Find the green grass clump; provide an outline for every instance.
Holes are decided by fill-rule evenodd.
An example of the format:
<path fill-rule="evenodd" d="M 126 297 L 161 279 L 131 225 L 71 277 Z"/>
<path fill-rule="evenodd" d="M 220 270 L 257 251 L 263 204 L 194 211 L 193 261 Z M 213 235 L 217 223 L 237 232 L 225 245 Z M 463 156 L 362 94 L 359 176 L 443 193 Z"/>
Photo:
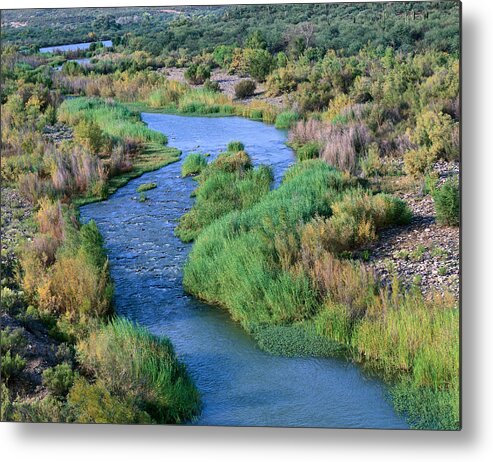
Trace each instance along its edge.
<path fill-rule="evenodd" d="M 139 192 L 137 193 L 148 191 L 157 188 L 157 184 L 155 183 L 145 183 L 140 185 L 139 185 L 136 191 Z"/>
<path fill-rule="evenodd" d="M 230 152 L 222 154 L 208 165 L 198 177 L 199 185 L 194 193 L 196 200 L 192 209 L 181 217 L 180 222 L 176 230 L 176 235 L 186 242 L 193 240 L 199 234 L 202 229 L 217 219 L 235 210 L 240 210 L 251 206 L 260 200 L 263 196 L 269 192 L 272 179 L 272 173 L 270 168 L 263 166 L 253 169 L 248 155 L 243 150 L 235 153 Z"/>
<path fill-rule="evenodd" d="M 190 89 L 180 97 L 177 106 L 177 110 L 182 113 L 188 113 L 204 115 L 213 114 L 234 114 L 234 107 L 230 99 L 223 94 L 208 90 L 193 88 L 195 89 Z"/>
<path fill-rule="evenodd" d="M 450 226 L 459 226 L 460 220 L 460 196 L 458 180 L 456 179 L 449 179 L 440 187 L 433 192 L 433 197 L 435 205 L 437 222 L 441 225 Z"/>
<path fill-rule="evenodd" d="M 318 158 L 320 153 L 320 145 L 317 141 L 312 141 L 297 147 L 295 147 L 295 152 L 297 157 L 299 161 L 303 161 Z"/>
<path fill-rule="evenodd" d="M 182 165 L 181 171 L 182 177 L 199 174 L 207 165 L 207 161 L 206 157 L 202 154 L 198 153 L 190 153 L 185 159 Z"/>
<path fill-rule="evenodd" d="M 94 331 L 85 339 L 78 344 L 78 355 L 84 369 L 93 374 L 96 379 L 95 386 L 82 382 L 76 383 L 69 395 L 69 403 L 74 406 L 78 422 L 114 422 L 113 415 L 115 408 L 124 415 L 118 421 L 130 422 L 175 423 L 182 423 L 191 419 L 197 414 L 200 408 L 200 397 L 183 364 L 179 362 L 168 339 L 155 337 L 144 328 L 134 325 L 130 321 L 119 318 Z M 103 406 L 98 406 L 102 400 Z"/>
<path fill-rule="evenodd" d="M 275 127 L 279 129 L 287 129 L 291 128 L 292 125 L 299 120 L 299 114 L 293 111 L 285 111 L 277 115 L 275 122 Z"/>
<path fill-rule="evenodd" d="M 243 151 L 245 148 L 244 144 L 242 142 L 238 141 L 232 141 L 228 143 L 227 147 L 227 151 L 230 152 L 237 153 L 235 152 Z"/>

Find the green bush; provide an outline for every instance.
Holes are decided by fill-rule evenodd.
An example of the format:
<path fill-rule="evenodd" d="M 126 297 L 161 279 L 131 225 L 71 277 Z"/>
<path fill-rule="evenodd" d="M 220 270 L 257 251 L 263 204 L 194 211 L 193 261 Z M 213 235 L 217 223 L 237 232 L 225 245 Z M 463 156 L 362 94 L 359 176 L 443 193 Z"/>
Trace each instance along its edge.
<path fill-rule="evenodd" d="M 98 123 L 94 122 L 93 120 L 84 118 L 74 127 L 74 139 L 83 146 L 89 150 L 93 154 L 107 153 L 111 151 L 111 141 L 108 136 L 104 134 Z"/>
<path fill-rule="evenodd" d="M 378 231 L 390 226 L 406 224 L 411 220 L 412 214 L 405 202 L 395 197 L 385 194 L 378 194 L 374 195 L 362 189 L 350 189 L 332 204 L 332 217 L 325 219 L 316 219 L 308 224 L 303 231 L 303 238 L 306 244 L 313 248 L 319 246 L 332 253 L 337 254 L 360 247 L 376 239 Z"/>
<path fill-rule="evenodd" d="M 78 378 L 71 389 L 67 399 L 69 405 L 75 422 L 82 423 L 134 424 L 152 424 L 153 420 L 146 411 L 139 408 L 138 401 L 129 396 L 121 396 L 110 393 L 105 383 L 99 380 L 92 384 L 83 378 Z"/>
<path fill-rule="evenodd" d="M 289 129 L 295 122 L 299 120 L 299 114 L 295 112 L 291 111 L 284 111 L 286 112 L 281 112 L 276 118 L 275 123 L 275 127 L 281 129 Z"/>
<path fill-rule="evenodd" d="M 97 397 L 102 395 L 109 401 L 108 410 L 113 402 L 122 403 L 130 401 L 132 405 L 128 410 L 134 414 L 135 409 L 139 411 L 139 415 L 145 412 L 154 423 L 181 423 L 189 420 L 198 413 L 200 406 L 199 394 L 188 375 L 184 365 L 179 362 L 168 339 L 155 337 L 144 328 L 135 325 L 126 319 L 117 318 L 108 324 L 90 333 L 87 338 L 80 342 L 77 347 L 79 359 L 83 368 L 97 378 L 99 390 L 94 393 Z M 77 402 L 84 408 L 98 406 L 98 401 L 93 402 L 92 392 L 82 384 L 79 388 L 73 388 L 69 396 L 69 402 Z M 118 407 L 123 410 L 126 406 L 124 404 Z"/>
<path fill-rule="evenodd" d="M 404 158 L 404 169 L 407 174 L 412 176 L 416 178 L 420 178 L 432 169 L 432 167 L 437 158 L 435 154 L 426 148 L 420 148 L 415 150 L 411 150 L 405 153 Z"/>
<path fill-rule="evenodd" d="M 210 78 L 211 74 L 210 68 L 207 66 L 202 64 L 196 65 L 198 64 L 191 64 L 186 70 L 184 75 L 186 80 L 195 85 L 203 84 L 206 80 Z"/>
<path fill-rule="evenodd" d="M 1 331 L 0 340 L 0 350 L 2 355 L 6 353 L 10 350 L 15 350 L 19 351 L 27 344 L 27 340 L 25 336 L 25 332 L 23 328 L 18 328 L 12 329 L 7 327 Z"/>
<path fill-rule="evenodd" d="M 247 98 L 254 95 L 256 88 L 256 84 L 253 80 L 249 80 L 247 79 L 248 80 L 243 80 L 239 82 L 235 85 L 235 94 L 236 98 L 241 99 Z"/>
<path fill-rule="evenodd" d="M 207 79 L 204 83 L 204 89 L 209 91 L 218 93 L 221 92 L 221 88 L 219 83 L 216 81 L 212 81 L 214 80 Z"/>
<path fill-rule="evenodd" d="M 207 165 L 206 157 L 202 154 L 198 153 L 190 153 L 185 159 L 182 165 L 181 172 L 182 177 L 199 174 Z"/>
<path fill-rule="evenodd" d="M 17 377 L 22 371 L 27 363 L 18 353 L 12 354 L 11 350 L 9 350 L 4 354 L 2 354 L 1 359 L 1 376 L 2 382 L 8 383 L 12 379 Z"/>
<path fill-rule="evenodd" d="M 381 174 L 383 163 L 380 157 L 378 145 L 376 143 L 372 143 L 369 147 L 366 157 L 360 159 L 360 167 L 363 174 L 365 178 L 373 177 Z"/>
<path fill-rule="evenodd" d="M 66 396 L 78 375 L 77 373 L 73 371 L 71 365 L 65 362 L 57 365 L 54 367 L 46 369 L 43 373 L 43 384 L 54 397 L 62 397 Z"/>
<path fill-rule="evenodd" d="M 6 312 L 12 312 L 19 303 L 22 297 L 22 293 L 18 291 L 10 289 L 9 287 L 1 287 L 1 311 Z"/>
<path fill-rule="evenodd" d="M 433 197 L 435 205 L 437 223 L 445 226 L 459 226 L 460 222 L 460 196 L 458 180 L 456 179 L 449 179 L 440 187 L 435 189 L 433 193 Z"/>

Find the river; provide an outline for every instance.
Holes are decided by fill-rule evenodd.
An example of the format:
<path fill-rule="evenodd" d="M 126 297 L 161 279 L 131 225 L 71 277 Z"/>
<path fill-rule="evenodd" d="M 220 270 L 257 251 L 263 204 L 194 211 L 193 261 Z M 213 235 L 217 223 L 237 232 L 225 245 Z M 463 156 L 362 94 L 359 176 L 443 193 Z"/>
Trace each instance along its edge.
<path fill-rule="evenodd" d="M 39 48 L 40 53 L 57 53 L 57 52 L 61 53 L 71 51 L 84 50 L 88 50 L 93 42 L 82 42 L 84 43 L 79 43 L 62 45 L 58 45 L 46 47 Z M 105 46 L 103 47 L 112 47 L 112 40 L 104 40 L 100 42 Z"/>
<path fill-rule="evenodd" d="M 221 309 L 201 303 L 185 293 L 182 286 L 182 268 L 192 245 L 182 243 L 172 232 L 180 216 L 193 205 L 190 195 L 196 185 L 192 178 L 180 178 L 181 161 L 131 181 L 106 200 L 81 207 L 81 216 L 84 221 L 94 218 L 103 236 L 110 260 L 111 274 L 115 283 L 115 303 L 117 313 L 145 326 L 156 335 L 164 335 L 170 338 L 180 359 L 185 363 L 202 396 L 203 411 L 193 424 L 204 425 L 289 426 L 344 428 L 408 428 L 403 418 L 396 414 L 386 395 L 386 387 L 381 381 L 364 373 L 358 365 L 340 359 L 324 358 L 289 358 L 270 355 L 260 350 L 250 336 Z M 292 151 L 285 145 L 286 132 L 265 124 L 237 117 L 209 118 L 143 113 L 142 118 L 150 128 L 168 135 L 170 145 L 183 151 L 182 159 L 190 152 L 210 153 L 212 158 L 224 149 L 229 141 L 238 140 L 243 142 L 254 163 L 272 165 L 277 185 L 285 169 L 295 161 Z M 157 189 L 146 192 L 147 202 L 137 202 L 137 185 L 156 181 Z"/>

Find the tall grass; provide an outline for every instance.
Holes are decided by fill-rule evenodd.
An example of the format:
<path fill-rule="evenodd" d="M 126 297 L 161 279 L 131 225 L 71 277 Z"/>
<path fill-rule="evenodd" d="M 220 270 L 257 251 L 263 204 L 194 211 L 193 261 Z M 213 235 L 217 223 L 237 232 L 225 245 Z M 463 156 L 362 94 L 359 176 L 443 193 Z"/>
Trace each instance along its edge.
<path fill-rule="evenodd" d="M 79 359 L 84 369 L 96 378 L 96 387 L 99 383 L 111 396 L 106 398 L 111 402 L 128 405 L 132 412 L 132 420 L 139 422 L 170 423 L 183 423 L 197 414 L 200 408 L 200 400 L 198 392 L 189 377 L 184 365 L 179 362 L 168 339 L 154 336 L 145 329 L 121 318 L 117 319 L 90 333 L 88 337 L 79 343 L 77 347 Z M 71 390 L 69 400 L 79 416 L 78 421 L 89 422 L 104 421 L 105 415 L 101 416 L 97 408 L 95 416 L 93 407 L 98 405 L 98 401 L 94 402 L 87 398 L 87 385 Z M 106 421 L 113 422 L 111 409 L 106 409 L 109 414 Z M 96 399 L 100 392 L 96 390 Z"/>
<path fill-rule="evenodd" d="M 301 169 L 294 167 L 277 190 L 270 192 L 251 208 L 231 213 L 217 220 L 199 234 L 184 271 L 184 285 L 187 290 L 200 298 L 226 307 L 235 318 L 248 328 L 248 324 L 290 322 L 306 318 L 313 314 L 316 304 L 316 296 L 305 274 L 283 270 L 283 265 L 289 263 L 291 250 L 298 245 L 297 227 L 317 214 L 330 215 L 330 204 L 345 186 L 343 178 L 341 174 L 320 161 L 313 161 Z"/>
<path fill-rule="evenodd" d="M 139 120 L 138 116 L 130 111 L 123 105 L 114 101 L 105 101 L 101 99 L 81 97 L 65 100 L 60 107 L 58 111 L 58 117 L 60 121 L 73 125 L 77 125 L 81 120 L 85 119 L 97 123 L 104 133 L 119 140 L 130 139 L 142 143 L 150 142 L 164 144 L 168 143 L 165 135 L 149 128 Z"/>
<path fill-rule="evenodd" d="M 276 128 L 283 129 L 287 129 L 291 128 L 292 125 L 298 121 L 300 117 L 299 114 L 293 111 L 286 111 L 279 114 L 278 114 L 275 120 L 275 124 Z"/>
<path fill-rule="evenodd" d="M 327 163 L 340 169 L 352 173 L 356 173 L 359 165 L 359 160 L 365 154 L 367 146 L 371 143 L 371 136 L 368 128 L 363 123 L 357 122 L 353 122 L 346 124 L 333 124 L 312 119 L 307 121 L 299 121 L 291 130 L 289 136 L 289 141 L 295 146 L 300 146 L 308 143 L 315 142 L 320 145 L 320 157 L 324 159 Z"/>

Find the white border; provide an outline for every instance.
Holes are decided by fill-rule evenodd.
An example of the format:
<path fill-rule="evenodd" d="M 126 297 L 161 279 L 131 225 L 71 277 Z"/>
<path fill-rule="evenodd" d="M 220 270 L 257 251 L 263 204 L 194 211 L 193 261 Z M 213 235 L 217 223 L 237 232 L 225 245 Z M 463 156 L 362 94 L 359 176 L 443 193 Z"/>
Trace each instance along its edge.
<path fill-rule="evenodd" d="M 2 460 L 13 462 L 28 460 L 35 462 L 45 460 L 71 462 L 95 460 L 116 461 L 166 460 L 171 462 L 195 459 L 202 461 L 306 461 L 311 460 L 360 461 L 475 461 L 492 460 L 486 455 L 492 452 L 493 393 L 491 345 L 493 322 L 491 282 L 493 211 L 490 199 L 493 168 L 492 108 L 493 68 L 491 63 L 493 42 L 493 2 L 484 0 L 463 0 L 463 275 L 463 356 L 464 412 L 463 431 L 446 433 L 367 430 L 339 430 L 166 427 L 0 424 L 0 455 Z M 71 0 L 18 0 L 14 2 L 2 1 L 2 8 L 34 8 L 39 7 L 203 5 L 232 3 L 227 1 L 119 0 Z M 241 3 L 267 3 L 258 1 L 245 1 Z"/>

